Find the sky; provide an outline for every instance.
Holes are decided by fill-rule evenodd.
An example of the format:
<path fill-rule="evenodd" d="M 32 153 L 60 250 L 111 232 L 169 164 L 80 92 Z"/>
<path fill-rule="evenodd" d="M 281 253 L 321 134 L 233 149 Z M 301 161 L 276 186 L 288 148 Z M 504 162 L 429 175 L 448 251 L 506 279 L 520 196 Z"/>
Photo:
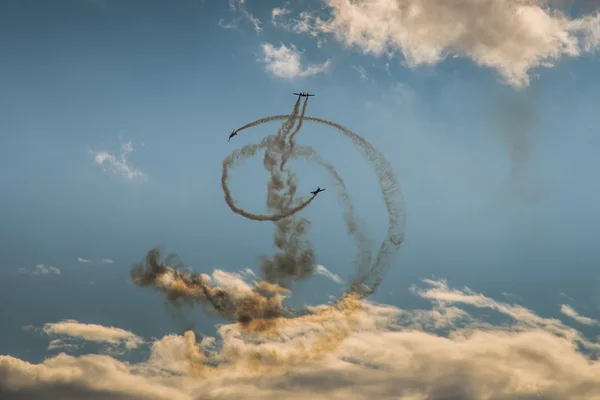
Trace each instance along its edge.
<path fill-rule="evenodd" d="M 600 399 L 600 283 L 598 246 L 600 187 L 593 171 L 600 169 L 598 128 L 600 18 L 595 1 L 374 0 L 226 1 L 7 0 L 0 3 L 0 255 L 0 397 L 10 399 L 282 399 Z M 296 137 L 298 153 L 309 146 L 325 163 L 297 155 L 286 166 L 297 178 L 297 202 L 311 202 L 294 216 L 307 232 L 286 237 L 287 244 L 303 236 L 305 250 L 284 260 L 291 269 L 309 266 L 313 274 L 296 280 L 286 290 L 267 284 L 261 265 L 277 252 L 274 222 L 249 220 L 229 209 L 221 183 L 224 160 L 284 129 L 281 119 L 242 130 L 228 142 L 229 133 L 259 118 L 292 114 L 299 90 L 310 93 L 305 114 L 342 125 L 369 142 L 390 170 L 369 163 L 359 147 L 333 127 L 305 120 Z M 404 241 L 381 266 L 381 284 L 367 298 L 347 294 L 357 274 L 357 234 L 348 235 L 348 204 L 326 163 L 338 172 L 374 258 L 388 231 L 391 214 L 397 215 Z M 267 199 L 273 202 L 263 149 L 256 156 L 230 165 L 228 186 L 236 206 L 255 214 L 269 214 Z M 296 315 L 240 323 L 240 306 L 249 303 L 296 310 Z M 132 270 L 154 248 L 160 249 L 162 269 L 144 286 Z M 377 172 L 388 173 L 397 195 L 383 197 Z M 217 294 L 231 303 L 236 312 L 213 308 Z M 396 214 L 387 213 L 385 199 L 397 203 Z M 179 267 L 165 257 L 173 252 L 185 266 Z M 310 194 L 317 186 L 328 189 L 313 199 Z M 275 138 L 266 152 L 277 153 Z"/>

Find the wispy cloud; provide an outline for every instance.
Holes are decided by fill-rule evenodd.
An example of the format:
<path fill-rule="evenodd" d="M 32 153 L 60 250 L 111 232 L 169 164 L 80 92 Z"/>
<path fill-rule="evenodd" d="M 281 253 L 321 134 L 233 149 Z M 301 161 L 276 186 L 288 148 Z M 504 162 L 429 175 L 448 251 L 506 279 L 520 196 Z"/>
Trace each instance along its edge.
<path fill-rule="evenodd" d="M 20 273 L 23 273 L 31 275 L 61 275 L 61 272 L 59 268 L 52 266 L 47 266 L 43 264 L 39 264 L 35 266 L 35 268 L 31 270 L 23 268 L 19 268 L 16 270 Z"/>
<path fill-rule="evenodd" d="M 98 265 L 110 264 L 114 264 L 114 262 L 112 259 L 106 258 L 101 259 L 97 260 L 91 260 L 78 257 L 77 260 L 80 263 Z"/>
<path fill-rule="evenodd" d="M 597 50 L 600 44 L 600 13 L 595 12 L 578 18 L 571 18 L 546 1 L 507 0 L 503 2 L 460 0 L 451 3 L 435 0 L 367 0 L 359 1 L 337 0 L 325 0 L 328 16 L 323 19 L 320 11 L 303 11 L 297 16 L 289 16 L 286 22 L 280 20 L 288 14 L 277 14 L 279 26 L 298 33 L 308 33 L 314 37 L 329 35 L 350 48 L 358 49 L 365 54 L 390 57 L 396 54 L 401 54 L 406 65 L 412 68 L 422 65 L 434 65 L 450 57 L 463 57 L 471 59 L 475 64 L 493 69 L 508 83 L 517 89 L 530 85 L 530 71 L 538 67 L 552 67 L 561 57 L 574 57 Z"/>
<path fill-rule="evenodd" d="M 118 157 L 108 152 L 104 151 L 94 152 L 94 162 L 104 168 L 106 172 L 112 173 L 120 177 L 130 181 L 139 180 L 147 180 L 147 174 L 132 165 L 127 159 L 128 154 L 133 152 L 132 142 L 130 141 L 121 144 L 121 151 Z"/>
<path fill-rule="evenodd" d="M 600 325 L 599 321 L 592 318 L 586 317 L 581 315 L 572 307 L 568 305 L 562 304 L 560 309 L 561 313 L 569 317 L 579 323 L 586 325 Z"/>
<path fill-rule="evenodd" d="M 280 28 L 284 28 L 289 26 L 289 24 L 283 23 L 279 20 L 283 17 L 289 14 L 290 10 L 284 7 L 282 8 L 276 7 L 272 9 L 271 16 L 271 23 L 276 27 Z"/>
<path fill-rule="evenodd" d="M 367 77 L 367 75 L 365 69 L 361 66 L 357 66 L 355 65 L 351 67 L 360 74 L 360 78 L 363 80 L 369 79 Z"/>
<path fill-rule="evenodd" d="M 339 284 L 343 284 L 344 282 L 342 278 L 338 275 L 331 272 L 326 268 L 322 265 L 316 265 L 315 269 L 315 273 L 326 277 Z"/>
<path fill-rule="evenodd" d="M 137 348 L 144 343 L 144 340 L 131 332 L 115 327 L 107 327 L 96 324 L 88 324 L 79 322 L 75 320 L 65 320 L 55 323 L 45 323 L 42 330 L 47 335 L 59 337 L 51 341 L 49 350 L 60 348 L 77 348 L 77 344 L 71 341 L 76 340 L 91 342 L 108 345 L 107 352 L 116 353 L 123 349 L 131 350 Z"/>
<path fill-rule="evenodd" d="M 294 79 L 312 76 L 328 71 L 332 63 L 329 59 L 321 64 L 310 64 L 305 67 L 302 64 L 302 55 L 294 45 L 286 46 L 282 42 L 278 48 L 269 43 L 262 43 L 262 49 L 265 57 L 260 60 L 266 64 L 266 69 L 275 76 L 284 79 Z"/>
<path fill-rule="evenodd" d="M 259 34 L 262 29 L 262 22 L 245 8 L 245 0 L 229 0 L 229 7 L 231 12 L 235 13 L 239 13 L 242 15 L 230 22 L 225 22 L 224 18 L 219 20 L 219 26 L 226 29 L 230 29 L 237 28 L 240 21 L 245 21 L 250 22 L 255 32 Z"/>

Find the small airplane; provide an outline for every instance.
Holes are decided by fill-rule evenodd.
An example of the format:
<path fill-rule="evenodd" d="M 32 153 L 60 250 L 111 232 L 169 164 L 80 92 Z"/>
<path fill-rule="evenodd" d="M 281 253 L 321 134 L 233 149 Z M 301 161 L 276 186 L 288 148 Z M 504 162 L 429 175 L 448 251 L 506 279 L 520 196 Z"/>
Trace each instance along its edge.
<path fill-rule="evenodd" d="M 228 142 L 230 141 L 232 137 L 237 135 L 237 132 L 234 130 L 229 136 Z"/>
<path fill-rule="evenodd" d="M 319 187 L 318 186 L 317 190 L 310 192 L 312 194 L 316 196 L 319 192 L 325 191 L 327 189 L 322 189 Z"/>
<path fill-rule="evenodd" d="M 295 93 L 293 94 L 299 96 L 304 97 L 315 96 L 314 94 L 310 94 L 306 92 L 301 92 L 299 93 Z"/>

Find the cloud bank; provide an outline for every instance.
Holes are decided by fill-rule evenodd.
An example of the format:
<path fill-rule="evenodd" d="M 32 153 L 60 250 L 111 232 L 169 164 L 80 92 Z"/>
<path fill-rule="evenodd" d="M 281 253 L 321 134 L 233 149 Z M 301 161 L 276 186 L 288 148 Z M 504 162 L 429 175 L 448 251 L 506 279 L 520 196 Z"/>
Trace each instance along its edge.
<path fill-rule="evenodd" d="M 576 57 L 596 50 L 600 42 L 600 13 L 593 13 L 576 18 L 570 18 L 546 0 L 503 0 L 499 1 L 459 0 L 448 2 L 433 0 L 325 0 L 328 15 L 324 17 L 312 11 L 304 11 L 292 17 L 288 9 L 274 9 L 272 15 L 274 25 L 298 33 L 307 33 L 315 37 L 331 36 L 348 47 L 379 57 L 384 55 L 390 57 L 396 53 L 401 54 L 407 66 L 412 68 L 422 65 L 434 65 L 450 57 L 463 57 L 472 60 L 475 64 L 496 70 L 505 81 L 517 89 L 530 85 L 530 71 L 537 67 L 552 67 L 561 57 Z"/>
<path fill-rule="evenodd" d="M 545 318 L 517 305 L 500 302 L 468 289 L 452 289 L 443 281 L 425 280 L 425 287 L 413 287 L 413 293 L 432 302 L 432 309 L 410 310 L 348 298 L 337 305 L 311 307 L 307 315 L 282 321 L 278 331 L 265 334 L 246 331 L 241 324 L 229 324 L 218 327 L 218 337 L 198 340 L 190 330 L 183 335 L 168 335 L 152 343 L 149 356 L 144 362 L 128 363 L 103 354 L 68 355 L 63 352 L 36 365 L 11 356 L 0 356 L 0 392 L 5 398 L 14 399 L 26 395 L 28 399 L 62 397 L 158 399 L 327 399 L 467 399 L 591 399 L 600 397 L 600 364 L 596 359 L 598 344 L 587 339 L 579 332 L 556 319 Z M 72 329 L 79 323 L 64 321 L 53 326 L 59 332 L 97 338 L 124 338 L 128 335 L 91 334 L 85 329 Z M 462 306 L 482 308 L 504 323 L 479 319 Z M 119 332 L 115 327 L 103 331 L 95 325 L 92 332 Z"/>

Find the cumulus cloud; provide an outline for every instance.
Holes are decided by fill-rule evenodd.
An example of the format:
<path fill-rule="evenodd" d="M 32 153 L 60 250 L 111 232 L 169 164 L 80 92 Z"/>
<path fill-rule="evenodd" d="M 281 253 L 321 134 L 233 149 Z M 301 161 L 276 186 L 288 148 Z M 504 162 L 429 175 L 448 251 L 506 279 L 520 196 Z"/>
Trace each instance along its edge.
<path fill-rule="evenodd" d="M 52 266 L 47 266 L 43 264 L 37 264 L 33 270 L 29 270 L 24 268 L 19 268 L 16 270 L 20 273 L 23 273 L 31 275 L 61 275 L 61 272 L 59 268 Z"/>
<path fill-rule="evenodd" d="M 568 305 L 562 304 L 560 310 L 562 314 L 569 317 L 577 322 L 581 324 L 588 325 L 599 325 L 600 322 L 592 318 L 583 316 L 578 313 L 575 309 Z"/>
<path fill-rule="evenodd" d="M 262 49 L 265 57 L 260 60 L 266 64 L 266 69 L 275 76 L 280 78 L 287 79 L 303 78 L 319 74 L 329 70 L 331 63 L 329 59 L 321 64 L 310 64 L 305 67 L 302 64 L 302 58 L 301 54 L 294 45 L 286 46 L 282 42 L 278 48 L 269 43 L 262 43 Z"/>
<path fill-rule="evenodd" d="M 462 0 L 447 2 L 435 0 L 325 0 L 330 15 L 322 19 L 319 15 L 305 11 L 284 21 L 280 21 L 286 14 L 276 13 L 279 26 L 300 33 L 308 33 L 314 36 L 330 35 L 349 48 L 359 49 L 365 54 L 391 56 L 395 53 L 401 53 L 407 66 L 434 65 L 449 57 L 467 57 L 478 65 L 496 70 L 505 81 L 517 88 L 528 86 L 530 82 L 530 71 L 537 67 L 551 67 L 562 57 L 575 57 L 587 52 L 595 51 L 600 43 L 600 13 L 589 14 L 578 18 L 570 18 L 544 0 L 508 0 L 496 1 Z"/>
<path fill-rule="evenodd" d="M 114 262 L 112 259 L 106 258 L 101 259 L 97 260 L 83 259 L 85 258 L 78 257 L 77 260 L 80 263 L 98 265 L 110 264 L 114 264 Z"/>
<path fill-rule="evenodd" d="M 138 180 L 147 180 L 147 174 L 130 164 L 126 157 L 133 151 L 132 141 L 129 141 L 121 144 L 121 155 L 118 157 L 105 151 L 95 152 L 94 155 L 94 162 L 98 165 L 103 166 L 106 172 L 112 173 L 118 176 L 131 181 Z"/>
<path fill-rule="evenodd" d="M 47 323 L 43 326 L 42 330 L 45 334 L 59 338 L 52 340 L 49 346 L 49 350 L 60 348 L 75 348 L 78 346 L 71 340 L 77 340 L 109 345 L 107 350 L 113 353 L 117 352 L 121 348 L 129 350 L 135 349 L 145 342 L 143 339 L 128 331 L 114 327 L 107 327 L 96 324 L 88 324 L 79 322 L 75 320 L 65 320 L 55 323 Z"/>
<path fill-rule="evenodd" d="M 600 363 L 578 347 L 583 335 L 556 320 L 542 317 L 520 306 L 502 303 L 466 288 L 460 290 L 450 288 L 445 281 L 425 280 L 425 287 L 413 287 L 413 293 L 433 302 L 432 309 L 410 310 L 349 298 L 335 305 L 312 307 L 308 315 L 282 321 L 278 331 L 265 334 L 245 331 L 242 324 L 221 325 L 217 330 L 218 338 L 204 338 L 199 342 L 191 330 L 182 335 L 168 335 L 154 342 L 148 358 L 143 362 L 127 363 L 106 355 L 92 354 L 73 356 L 62 353 L 36 364 L 7 355 L 0 357 L 0 393 L 6 398 L 73 398 L 120 398 L 186 400 L 197 399 L 326 399 L 339 398 L 376 400 L 392 398 L 407 399 L 542 399 L 596 398 L 600 396 Z M 467 312 L 462 306 L 482 308 L 509 318 L 504 325 L 494 325 Z M 236 275 L 229 280 L 237 282 L 240 276 Z M 61 332 L 74 330 L 62 328 Z"/>

